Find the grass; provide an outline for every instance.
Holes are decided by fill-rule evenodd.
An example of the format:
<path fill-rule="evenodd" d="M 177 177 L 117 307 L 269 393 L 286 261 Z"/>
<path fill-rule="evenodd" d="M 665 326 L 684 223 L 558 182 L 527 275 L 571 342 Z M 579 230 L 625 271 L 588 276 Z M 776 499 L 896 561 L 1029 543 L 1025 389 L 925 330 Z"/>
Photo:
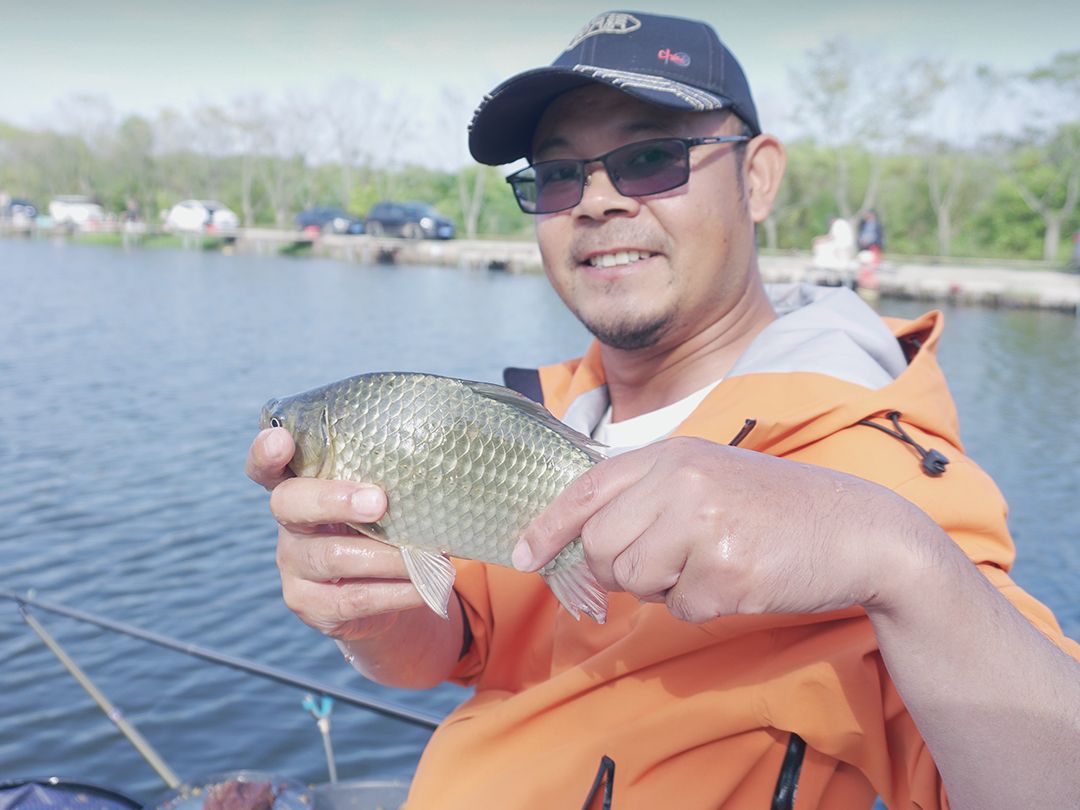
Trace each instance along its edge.
<path fill-rule="evenodd" d="M 313 249 L 313 242 L 300 242 L 288 244 L 283 247 L 279 250 L 279 254 L 285 256 L 308 256 L 312 255 Z"/>
<path fill-rule="evenodd" d="M 150 233 L 138 235 L 129 235 L 126 242 L 124 234 L 111 232 L 91 233 L 78 232 L 67 237 L 76 243 L 120 247 L 129 245 L 141 248 L 164 249 L 181 249 L 196 246 L 203 250 L 219 250 L 232 241 L 219 237 L 192 235 L 181 235 L 169 233 Z"/>

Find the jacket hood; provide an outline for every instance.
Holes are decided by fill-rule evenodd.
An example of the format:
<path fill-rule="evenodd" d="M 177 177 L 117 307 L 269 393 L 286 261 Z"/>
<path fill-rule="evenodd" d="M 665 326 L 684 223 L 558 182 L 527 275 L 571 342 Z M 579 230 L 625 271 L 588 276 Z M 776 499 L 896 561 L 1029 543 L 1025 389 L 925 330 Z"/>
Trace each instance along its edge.
<path fill-rule="evenodd" d="M 750 419 L 756 423 L 740 446 L 783 456 L 862 420 L 899 410 L 905 423 L 960 448 L 957 415 L 935 355 L 944 320 L 937 310 L 912 321 L 883 318 L 849 289 L 794 285 L 765 285 L 779 317 L 759 334 L 720 383 L 673 435 L 699 435 L 726 431 L 733 439 Z M 581 360 L 543 370 L 545 392 L 560 392 L 544 404 L 575 429 L 590 434 L 609 403 L 598 344 L 594 342 Z"/>
<path fill-rule="evenodd" d="M 908 363 L 895 337 L 879 316 L 849 289 L 792 284 L 767 286 L 771 302 L 779 317 L 759 334 L 728 373 L 728 379 L 748 374 L 768 373 L 815 372 L 869 388 L 878 389 L 890 383 L 903 372 Z"/>

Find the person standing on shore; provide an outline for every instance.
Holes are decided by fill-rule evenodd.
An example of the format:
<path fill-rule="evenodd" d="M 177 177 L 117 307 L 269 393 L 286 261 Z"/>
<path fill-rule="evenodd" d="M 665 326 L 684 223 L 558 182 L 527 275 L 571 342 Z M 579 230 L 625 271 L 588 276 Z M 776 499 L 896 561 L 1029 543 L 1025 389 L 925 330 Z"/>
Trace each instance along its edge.
<path fill-rule="evenodd" d="M 611 456 L 578 479 L 524 532 L 511 569 L 460 560 L 448 622 L 425 608 L 395 549 L 341 527 L 376 522 L 389 506 L 378 486 L 287 477 L 293 441 L 280 427 L 259 433 L 248 456 L 248 474 L 267 488 L 279 531 L 278 559 L 285 602 L 308 624 L 335 638 L 359 672 L 382 683 L 421 689 L 450 679 L 477 689 L 434 733 L 420 762 L 409 798 L 409 808 L 592 807 L 606 789 L 616 807 L 792 807 L 797 786 L 799 808 L 869 808 L 878 794 L 892 807 L 1067 807 L 1080 805 L 1080 646 L 1063 637 L 1051 613 L 1009 580 L 1014 553 L 1001 497 L 991 480 L 962 454 L 954 409 L 934 355 L 943 329 L 939 313 L 887 324 L 846 289 L 765 288 L 758 272 L 754 228 L 768 215 L 785 167 L 784 147 L 762 130 L 745 76 L 734 57 L 705 22 L 614 11 L 589 21 L 551 66 L 518 74 L 487 95 L 471 125 L 470 148 L 480 162 L 498 165 L 526 157 L 530 165 L 509 178 L 522 209 L 533 215 L 546 274 L 563 301 L 596 337 L 582 358 L 535 371 L 515 370 L 506 379 L 576 428 L 614 447 Z M 572 620 L 533 572 L 579 535 L 594 575 L 611 593 L 607 624 Z"/>
<path fill-rule="evenodd" d="M 884 237 L 883 228 L 875 209 L 869 209 L 860 221 L 858 228 L 858 250 L 875 250 L 879 256 L 884 247 Z"/>

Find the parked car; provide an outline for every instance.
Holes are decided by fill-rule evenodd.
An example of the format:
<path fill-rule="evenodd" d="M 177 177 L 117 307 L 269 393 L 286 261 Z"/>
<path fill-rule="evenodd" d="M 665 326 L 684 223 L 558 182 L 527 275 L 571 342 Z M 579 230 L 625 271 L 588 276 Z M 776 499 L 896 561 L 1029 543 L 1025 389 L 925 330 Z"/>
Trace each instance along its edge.
<path fill-rule="evenodd" d="M 38 208 L 29 200 L 18 198 L 12 198 L 0 210 L 0 220 L 5 220 L 11 223 L 15 228 L 25 228 L 30 226 L 38 215 Z"/>
<path fill-rule="evenodd" d="M 235 231 L 239 226 L 239 218 L 233 211 L 220 202 L 209 200 L 192 200 L 183 201 L 173 206 L 167 213 L 164 224 L 166 229 L 181 232 L 224 232 Z"/>
<path fill-rule="evenodd" d="M 97 228 L 106 219 L 104 209 L 92 197 L 81 195 L 62 195 L 54 198 L 48 205 L 48 212 L 53 221 L 54 226 L 61 227 L 68 227 L 80 230 L 91 230 Z"/>
<path fill-rule="evenodd" d="M 408 238 L 430 238 L 449 239 L 454 237 L 455 229 L 452 221 L 440 214 L 432 207 L 424 203 L 414 202 L 400 203 L 384 201 L 376 204 L 367 215 L 364 223 L 366 232 L 372 236 L 393 235 Z"/>
<path fill-rule="evenodd" d="M 295 222 L 298 229 L 303 230 L 314 229 L 325 233 L 348 234 L 364 234 L 364 223 L 361 218 L 348 214 L 343 208 L 331 206 L 317 206 L 304 210 L 296 215 Z"/>

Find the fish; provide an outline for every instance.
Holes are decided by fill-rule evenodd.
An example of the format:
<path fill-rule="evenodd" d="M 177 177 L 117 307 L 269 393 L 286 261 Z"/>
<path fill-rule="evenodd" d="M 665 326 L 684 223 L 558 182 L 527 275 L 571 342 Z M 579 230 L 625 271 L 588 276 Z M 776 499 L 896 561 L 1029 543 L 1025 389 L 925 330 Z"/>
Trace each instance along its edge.
<path fill-rule="evenodd" d="M 511 551 L 529 523 L 576 478 L 606 457 L 603 446 L 559 421 L 540 404 L 512 390 L 496 384 L 416 372 L 376 372 L 354 376 L 295 395 L 266 402 L 260 417 L 261 428 L 284 427 L 292 435 L 296 449 L 288 467 L 298 476 L 376 484 L 386 492 L 389 509 L 378 522 L 352 524 L 360 533 L 399 548 L 411 580 L 430 609 L 446 619 L 456 571 L 448 555 L 511 567 Z M 599 623 L 606 621 L 607 595 L 590 570 L 579 537 L 538 571 L 561 604 L 578 620 L 583 612 Z"/>

